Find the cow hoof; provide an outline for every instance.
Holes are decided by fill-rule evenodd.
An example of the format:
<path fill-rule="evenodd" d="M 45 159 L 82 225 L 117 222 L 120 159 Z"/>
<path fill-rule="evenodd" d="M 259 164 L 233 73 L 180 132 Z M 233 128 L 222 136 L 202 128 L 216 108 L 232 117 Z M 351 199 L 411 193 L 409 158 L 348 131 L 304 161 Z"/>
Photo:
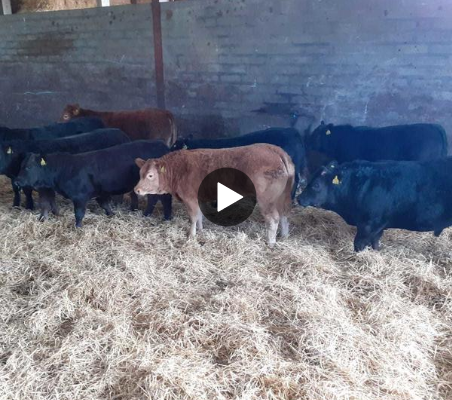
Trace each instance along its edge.
<path fill-rule="evenodd" d="M 276 244 L 276 242 L 268 242 L 269 249 L 270 248 L 274 248 Z"/>
<path fill-rule="evenodd" d="M 38 218 L 38 221 L 41 222 L 45 222 L 48 218 L 48 216 L 42 215 L 41 214 Z"/>

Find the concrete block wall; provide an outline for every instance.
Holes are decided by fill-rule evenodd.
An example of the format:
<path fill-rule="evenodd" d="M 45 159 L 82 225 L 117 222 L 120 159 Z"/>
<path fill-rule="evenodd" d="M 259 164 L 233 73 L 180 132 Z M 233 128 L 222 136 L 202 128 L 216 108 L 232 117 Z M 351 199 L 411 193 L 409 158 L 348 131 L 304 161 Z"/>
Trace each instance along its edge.
<path fill-rule="evenodd" d="M 323 119 L 330 122 L 373 126 L 415 122 L 439 122 L 452 132 L 449 111 L 452 107 L 452 4 L 443 0 L 378 1 L 346 0 L 340 2 L 333 0 L 190 0 L 162 4 L 162 20 L 167 106 L 179 119 L 183 132 L 193 132 L 208 136 L 242 133 L 272 125 L 289 125 L 293 111 L 301 115 L 298 125 L 302 130 L 310 123 Z M 45 123 L 57 118 L 63 105 L 73 101 L 98 109 L 129 109 L 155 105 L 155 97 L 151 9 L 149 4 L 89 10 L 0 17 L 0 124 L 17 126 Z"/>
<path fill-rule="evenodd" d="M 106 109 L 131 109 L 154 105 L 154 54 L 150 5 L 137 7 L 130 6 L 54 12 L 0 16 L 0 124 L 15 126 L 30 126 L 48 123 L 59 119 L 65 103 L 76 102 L 87 107 Z"/>

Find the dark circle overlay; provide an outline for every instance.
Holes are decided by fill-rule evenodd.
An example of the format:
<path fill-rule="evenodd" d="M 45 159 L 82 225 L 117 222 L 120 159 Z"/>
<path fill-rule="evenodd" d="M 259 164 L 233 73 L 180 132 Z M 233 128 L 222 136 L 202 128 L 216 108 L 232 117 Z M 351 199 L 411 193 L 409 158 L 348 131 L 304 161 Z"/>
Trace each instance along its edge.
<path fill-rule="evenodd" d="M 199 206 L 204 216 L 212 223 L 225 227 L 238 225 L 246 220 L 252 213 L 256 204 L 256 193 L 254 185 L 250 178 L 244 172 L 231 168 L 222 168 L 209 173 L 203 180 L 198 191 L 198 200 Z M 243 196 L 242 199 L 217 213 L 217 184 L 220 183 Z"/>

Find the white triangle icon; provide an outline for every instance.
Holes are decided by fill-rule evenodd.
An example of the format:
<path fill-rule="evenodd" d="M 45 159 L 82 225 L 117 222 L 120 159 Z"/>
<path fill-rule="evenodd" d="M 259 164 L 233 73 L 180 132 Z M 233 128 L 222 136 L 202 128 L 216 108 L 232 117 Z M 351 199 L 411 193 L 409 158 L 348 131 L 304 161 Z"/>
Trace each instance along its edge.
<path fill-rule="evenodd" d="M 222 184 L 218 182 L 217 185 L 217 212 L 221 211 L 240 200 L 244 197 L 240 195 L 240 194 L 230 189 Z"/>

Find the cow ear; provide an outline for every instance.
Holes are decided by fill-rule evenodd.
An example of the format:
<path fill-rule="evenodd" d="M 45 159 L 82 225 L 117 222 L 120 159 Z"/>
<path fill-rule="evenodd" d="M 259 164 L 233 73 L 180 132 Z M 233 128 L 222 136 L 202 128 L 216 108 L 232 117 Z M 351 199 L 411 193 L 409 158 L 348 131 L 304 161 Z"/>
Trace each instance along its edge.
<path fill-rule="evenodd" d="M 136 158 L 135 161 L 135 163 L 138 167 L 139 168 L 141 169 L 144 165 L 146 162 L 146 161 L 140 158 Z"/>

